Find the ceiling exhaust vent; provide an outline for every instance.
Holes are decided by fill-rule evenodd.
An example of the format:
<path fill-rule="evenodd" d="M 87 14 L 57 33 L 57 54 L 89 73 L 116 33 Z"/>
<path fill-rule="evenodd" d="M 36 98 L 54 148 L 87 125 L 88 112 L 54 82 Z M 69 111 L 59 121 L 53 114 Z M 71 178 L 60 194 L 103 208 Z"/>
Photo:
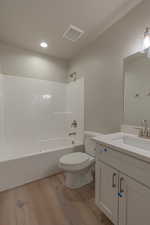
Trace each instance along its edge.
<path fill-rule="evenodd" d="M 63 39 L 64 38 L 73 42 L 75 42 L 79 40 L 84 33 L 84 31 L 80 29 L 79 28 L 72 25 L 70 25 L 70 26 L 65 32 L 63 35 Z"/>

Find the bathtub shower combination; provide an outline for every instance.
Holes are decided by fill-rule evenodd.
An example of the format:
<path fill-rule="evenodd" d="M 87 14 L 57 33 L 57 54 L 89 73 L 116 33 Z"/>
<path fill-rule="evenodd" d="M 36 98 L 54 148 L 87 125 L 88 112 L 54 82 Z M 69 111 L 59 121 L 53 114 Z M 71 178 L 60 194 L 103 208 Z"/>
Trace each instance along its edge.
<path fill-rule="evenodd" d="M 4 75 L 0 74 L 0 79 L 0 179 L 0 191 L 12 188 L 59 172 L 58 162 L 60 157 L 65 154 L 77 151 L 81 151 L 83 141 L 84 101 L 84 82 L 82 78 L 68 83 L 62 83 L 36 79 Z M 76 120 L 78 124 L 77 128 L 71 127 L 71 123 Z M 76 133 L 76 135 L 72 136 L 67 135 L 71 132 Z"/>

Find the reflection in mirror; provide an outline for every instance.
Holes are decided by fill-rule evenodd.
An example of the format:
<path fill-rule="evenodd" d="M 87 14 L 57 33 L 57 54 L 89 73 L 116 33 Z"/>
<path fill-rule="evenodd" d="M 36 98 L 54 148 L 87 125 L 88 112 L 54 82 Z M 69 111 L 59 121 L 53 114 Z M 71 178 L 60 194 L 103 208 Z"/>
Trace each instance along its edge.
<path fill-rule="evenodd" d="M 150 49 L 146 49 L 144 53 L 139 52 L 131 56 L 127 57 L 124 61 L 124 113 L 124 124 L 141 126 L 140 125 L 142 120 L 146 120 L 150 121 Z"/>

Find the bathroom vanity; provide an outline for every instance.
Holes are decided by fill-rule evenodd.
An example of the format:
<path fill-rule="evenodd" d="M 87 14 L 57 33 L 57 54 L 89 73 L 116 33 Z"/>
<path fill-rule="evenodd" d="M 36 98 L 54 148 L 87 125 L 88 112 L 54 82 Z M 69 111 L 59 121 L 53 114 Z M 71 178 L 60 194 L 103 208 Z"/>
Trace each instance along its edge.
<path fill-rule="evenodd" d="M 96 196 L 95 198 L 96 204 L 105 215 L 116 225 L 150 225 L 150 139 L 139 138 L 138 136 L 124 133 L 116 133 L 102 137 L 98 137 L 93 139 L 96 143 Z"/>

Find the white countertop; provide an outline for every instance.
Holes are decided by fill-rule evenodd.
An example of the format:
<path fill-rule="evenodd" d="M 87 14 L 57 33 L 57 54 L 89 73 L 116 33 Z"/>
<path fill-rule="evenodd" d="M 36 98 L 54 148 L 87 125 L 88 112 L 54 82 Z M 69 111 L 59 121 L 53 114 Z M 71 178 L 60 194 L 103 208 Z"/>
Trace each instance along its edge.
<path fill-rule="evenodd" d="M 126 133 L 119 132 L 121 133 L 116 133 L 105 135 L 101 137 L 95 137 L 91 139 L 107 147 L 109 147 L 113 149 L 114 150 L 121 152 L 125 154 L 127 154 L 133 157 L 135 157 L 146 162 L 150 163 L 150 139 L 146 139 L 138 137 L 138 136 Z M 146 148 L 148 149 L 141 148 L 134 146 L 132 146 L 128 144 L 124 144 L 121 138 L 126 136 L 131 137 L 138 140 L 139 143 L 139 141 L 144 142 L 146 142 Z"/>

